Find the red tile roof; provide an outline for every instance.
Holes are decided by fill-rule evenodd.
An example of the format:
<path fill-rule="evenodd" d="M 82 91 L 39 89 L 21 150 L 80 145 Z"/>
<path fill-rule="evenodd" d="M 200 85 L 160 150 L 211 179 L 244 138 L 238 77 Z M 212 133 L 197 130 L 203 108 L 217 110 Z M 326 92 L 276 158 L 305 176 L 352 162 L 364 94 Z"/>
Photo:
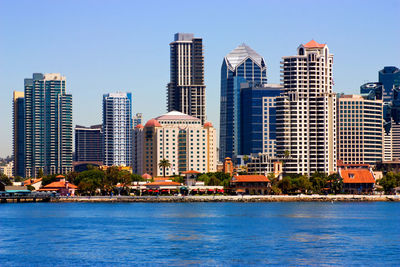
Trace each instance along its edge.
<path fill-rule="evenodd" d="M 320 44 L 313 40 L 312 40 L 306 44 L 302 45 L 306 48 L 321 48 L 325 47 L 326 44 Z"/>
<path fill-rule="evenodd" d="M 147 179 L 151 179 L 152 177 L 150 174 L 146 173 L 142 175 L 142 178 Z"/>
<path fill-rule="evenodd" d="M 40 179 L 28 179 L 24 181 L 24 186 L 31 185 L 39 182 L 42 181 L 42 178 L 38 178 Z"/>
<path fill-rule="evenodd" d="M 57 178 L 64 178 L 66 177 L 62 175 L 58 175 L 58 176 L 55 177 Z"/>
<path fill-rule="evenodd" d="M 372 173 L 367 169 L 347 169 L 345 170 L 341 170 L 340 174 L 343 180 L 343 183 L 375 183 L 375 180 Z"/>
<path fill-rule="evenodd" d="M 262 175 L 237 175 L 232 178 L 232 182 L 270 182 L 270 181 L 266 176 Z"/>
<path fill-rule="evenodd" d="M 145 127 L 141 124 L 139 124 L 134 128 L 143 128 Z"/>
<path fill-rule="evenodd" d="M 66 182 L 64 181 L 57 181 L 49 184 L 40 189 L 40 190 L 45 191 L 43 190 L 54 189 L 66 188 Z M 72 189 L 76 189 L 79 188 L 75 185 L 71 183 L 68 183 L 68 188 Z"/>
<path fill-rule="evenodd" d="M 161 127 L 161 125 L 156 119 L 152 119 L 148 121 L 145 125 L 145 127 Z"/>
<path fill-rule="evenodd" d="M 188 170 L 190 171 L 185 171 L 181 173 L 183 174 L 200 174 L 200 172 L 193 170 Z"/>
<path fill-rule="evenodd" d="M 204 127 L 212 127 L 213 126 L 211 122 L 206 122 L 204 125 Z"/>

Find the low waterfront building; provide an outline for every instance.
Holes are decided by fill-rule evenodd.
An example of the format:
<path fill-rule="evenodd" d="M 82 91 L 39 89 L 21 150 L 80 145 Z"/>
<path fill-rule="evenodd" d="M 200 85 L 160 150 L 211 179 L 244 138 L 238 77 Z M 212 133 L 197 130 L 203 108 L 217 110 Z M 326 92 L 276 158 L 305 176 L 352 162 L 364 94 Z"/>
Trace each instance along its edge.
<path fill-rule="evenodd" d="M 35 190 L 39 190 L 42 186 L 42 178 L 37 178 L 39 179 L 28 179 L 23 182 L 23 185 L 26 186 L 30 186 L 34 187 Z"/>
<path fill-rule="evenodd" d="M 134 133 L 137 137 L 134 146 L 138 147 L 137 156 L 142 155 L 141 160 L 134 160 L 134 164 L 133 169 L 139 170 L 139 174 L 147 173 L 153 176 L 163 176 L 163 168 L 159 165 L 162 160 L 168 160 L 170 166 L 165 168 L 165 175 L 168 176 L 181 173 L 187 170 L 194 170 L 202 173 L 211 172 L 215 172 L 217 160 L 216 149 L 216 131 L 212 124 L 208 122 L 202 125 L 200 119 L 176 111 L 172 111 L 147 122 L 143 129 L 135 128 Z"/>
<path fill-rule="evenodd" d="M 270 180 L 264 175 L 237 175 L 232 178 L 231 183 L 231 187 L 236 193 L 247 194 L 268 194 L 270 189 Z"/>
<path fill-rule="evenodd" d="M 53 182 L 45 186 L 38 190 L 38 191 L 45 192 L 50 192 L 54 191 L 58 193 L 62 196 L 68 196 L 66 195 L 74 196 L 76 191 L 78 187 L 75 185 L 66 181 L 64 176 L 60 175 L 55 178 L 61 179 L 59 181 Z"/>
<path fill-rule="evenodd" d="M 359 194 L 372 193 L 374 189 L 375 181 L 372 171 L 364 168 L 342 169 L 339 168 L 339 174 L 342 179 L 343 183 L 343 189 L 344 193 Z"/>
<path fill-rule="evenodd" d="M 197 180 L 198 175 L 201 174 L 200 172 L 192 170 L 187 171 L 181 173 L 184 175 L 185 175 L 185 185 L 190 186 L 195 185 Z"/>

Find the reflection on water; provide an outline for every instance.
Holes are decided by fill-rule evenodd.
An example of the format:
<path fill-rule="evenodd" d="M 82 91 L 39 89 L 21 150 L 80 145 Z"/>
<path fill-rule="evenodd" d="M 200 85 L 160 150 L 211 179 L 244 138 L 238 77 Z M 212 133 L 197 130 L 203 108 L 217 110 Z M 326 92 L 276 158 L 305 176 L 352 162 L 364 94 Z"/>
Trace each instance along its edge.
<path fill-rule="evenodd" d="M 267 264 L 290 265 L 383 265 L 397 265 L 400 261 L 400 235 L 398 231 L 400 219 L 400 203 L 304 203 L 128 203 L 121 204 L 79 203 L 0 204 L 0 266 L 25 266 L 29 265 L 44 266 L 57 265 L 62 266 L 81 265 L 172 265 L 176 266 L 189 265 L 263 265 Z"/>

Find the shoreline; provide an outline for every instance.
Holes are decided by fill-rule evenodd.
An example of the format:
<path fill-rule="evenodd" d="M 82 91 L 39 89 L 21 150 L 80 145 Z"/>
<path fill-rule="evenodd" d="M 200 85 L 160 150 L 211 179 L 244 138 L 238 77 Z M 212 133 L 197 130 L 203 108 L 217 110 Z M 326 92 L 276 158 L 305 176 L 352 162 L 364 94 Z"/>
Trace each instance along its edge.
<path fill-rule="evenodd" d="M 54 203 L 63 202 L 67 203 L 74 202 L 101 203 L 126 203 L 130 202 L 145 203 L 180 203 L 189 202 L 187 203 L 196 202 L 400 202 L 400 195 L 317 195 L 298 195 L 294 196 L 282 195 L 263 195 L 261 196 L 115 196 L 111 197 L 103 196 L 81 197 L 83 196 L 75 197 L 61 197 L 57 199 L 50 199 Z"/>

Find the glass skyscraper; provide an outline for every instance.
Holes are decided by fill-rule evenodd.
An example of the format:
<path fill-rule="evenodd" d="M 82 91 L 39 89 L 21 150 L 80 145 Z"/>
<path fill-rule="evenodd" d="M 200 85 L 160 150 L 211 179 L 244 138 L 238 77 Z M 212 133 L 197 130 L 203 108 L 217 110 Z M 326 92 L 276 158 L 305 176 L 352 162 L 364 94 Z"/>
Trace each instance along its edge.
<path fill-rule="evenodd" d="M 14 166 L 14 176 L 18 176 L 23 177 L 25 176 L 24 165 L 24 159 L 25 155 L 24 151 L 25 139 L 25 120 L 24 116 L 25 112 L 25 105 L 24 92 L 18 92 L 14 91 L 13 96 L 13 144 Z"/>
<path fill-rule="evenodd" d="M 57 73 L 44 74 L 38 73 L 34 73 L 33 78 L 25 79 L 25 145 L 25 177 L 36 177 L 40 169 L 46 174 L 54 174 L 61 173 L 65 174 L 72 171 L 72 95 L 66 93 L 66 78 Z"/>
<path fill-rule="evenodd" d="M 78 124 L 75 128 L 75 161 L 82 162 L 88 161 L 97 162 L 103 162 L 103 156 L 102 133 L 102 124 L 88 127 L 80 126 Z"/>
<path fill-rule="evenodd" d="M 132 166 L 132 98 L 131 93 L 120 93 L 111 93 L 103 95 L 103 133 L 104 155 L 103 164 L 109 166 Z"/>
<path fill-rule="evenodd" d="M 242 83 L 249 82 L 256 84 L 267 83 L 266 71 L 267 69 L 265 61 L 261 56 L 248 46 L 245 43 L 237 47 L 224 58 L 221 69 L 221 89 L 220 112 L 220 153 L 219 158 L 222 162 L 227 157 L 234 158 L 238 155 L 240 144 L 240 87 Z"/>
<path fill-rule="evenodd" d="M 254 85 L 247 83 L 241 85 L 241 100 L 240 107 L 241 111 L 240 128 L 240 144 L 238 153 L 241 155 L 246 155 L 262 153 L 266 154 L 270 157 L 275 157 L 276 137 L 276 113 L 275 100 L 283 91 L 283 86 L 280 85 L 264 84 L 254 86 Z"/>

